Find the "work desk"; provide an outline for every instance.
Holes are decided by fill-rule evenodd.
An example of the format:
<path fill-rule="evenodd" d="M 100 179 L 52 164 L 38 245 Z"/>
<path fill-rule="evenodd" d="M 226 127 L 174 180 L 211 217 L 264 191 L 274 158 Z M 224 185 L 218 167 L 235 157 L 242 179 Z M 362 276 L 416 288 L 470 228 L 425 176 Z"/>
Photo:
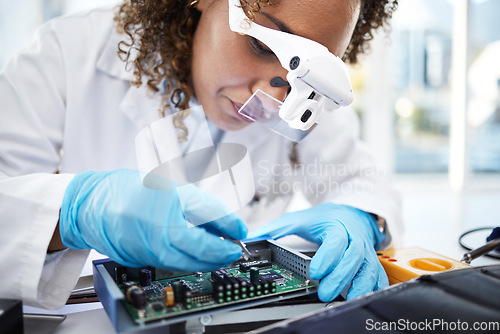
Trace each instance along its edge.
<path fill-rule="evenodd" d="M 454 194 L 446 186 L 446 182 L 432 182 L 432 189 L 429 189 L 429 181 L 424 186 L 415 186 L 415 182 L 410 186 L 400 181 L 403 204 L 404 219 L 406 227 L 397 247 L 410 247 L 417 246 L 457 260 L 461 259 L 465 251 L 458 243 L 458 238 L 464 231 L 481 226 L 500 226 L 500 211 L 497 206 L 500 201 L 500 190 L 473 190 L 465 194 Z M 48 311 L 24 306 L 25 313 L 66 314 L 66 319 L 54 330 L 55 334 L 79 333 L 106 334 L 115 332 L 112 325 L 100 303 L 87 303 L 75 305 L 67 305 L 58 310 Z M 307 243 L 296 237 L 286 237 L 279 242 L 298 249 L 309 251 L 315 248 L 313 244 Z M 482 257 L 473 261 L 472 265 L 477 266 L 499 264 L 500 260 Z M 484 241 L 483 236 L 476 235 L 478 244 Z M 311 306 L 303 311 L 312 310 Z M 316 308 L 324 306 L 316 305 Z"/>
<path fill-rule="evenodd" d="M 60 309 L 51 311 L 25 306 L 24 307 L 24 313 L 36 313 L 50 315 L 64 315 L 67 317 L 57 327 L 53 328 L 53 333 L 58 334 L 69 334 L 90 333 L 94 334 L 107 333 L 113 333 L 114 329 L 103 308 L 101 303 L 97 302 L 92 303 L 72 304 L 67 305 Z M 278 313 L 282 313 L 284 317 L 293 315 L 297 316 L 326 307 L 327 303 L 317 303 L 293 308 L 283 309 L 275 308 L 266 310 L 265 312 L 253 313 L 251 317 L 264 317 L 266 316 L 279 317 Z M 447 253 L 441 254 L 458 260 L 464 252 L 463 250 L 457 243 L 456 246 L 449 249 Z M 476 266 L 494 264 L 500 263 L 499 260 L 484 258 L 475 259 L 472 264 Z M 228 321 L 228 316 L 220 314 L 210 320 L 213 326 L 217 321 L 221 322 Z M 238 322 L 238 317 L 244 317 L 249 314 L 241 315 L 236 311 L 232 311 L 230 317 L 232 322 Z M 298 246 L 300 240 L 293 238 L 289 238 L 287 244 L 291 246 Z M 35 331 L 27 330 L 25 334 L 37 333 L 41 333 L 38 326 Z M 195 329 L 199 318 L 194 318 L 191 326 Z M 303 245 L 309 251 L 313 246 L 307 243 Z M 94 253 L 93 259 L 101 256 Z M 49 327 L 55 325 L 50 325 L 51 320 L 47 319 Z M 57 321 L 57 319 L 52 320 Z"/>

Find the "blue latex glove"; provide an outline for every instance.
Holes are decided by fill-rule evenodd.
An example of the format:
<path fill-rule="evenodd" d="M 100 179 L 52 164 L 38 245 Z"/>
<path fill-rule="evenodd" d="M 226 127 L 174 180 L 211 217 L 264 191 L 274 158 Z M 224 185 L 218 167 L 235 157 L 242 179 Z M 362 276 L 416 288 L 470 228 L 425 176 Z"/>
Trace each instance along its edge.
<path fill-rule="evenodd" d="M 267 235 L 274 239 L 293 234 L 320 245 L 310 264 L 310 278 L 321 281 L 318 290 L 318 297 L 325 302 L 329 302 L 336 297 L 352 282 L 347 295 L 348 300 L 388 286 L 388 279 L 384 270 L 379 261 L 375 249 L 385 240 L 385 235 L 378 230 L 376 220 L 372 215 L 352 207 L 326 203 L 306 210 L 286 214 L 274 221 L 250 233 L 249 238 Z"/>
<path fill-rule="evenodd" d="M 227 209 L 217 198 L 192 187 L 193 197 L 200 200 L 193 202 L 194 208 L 186 207 L 183 213 L 176 191 L 168 180 L 159 180 L 170 185 L 170 190 L 152 190 L 143 186 L 139 172 L 130 170 L 118 170 L 106 172 L 87 172 L 76 175 L 70 183 L 65 192 L 61 209 L 59 226 L 62 242 L 66 247 L 76 249 L 95 249 L 113 260 L 126 266 L 137 267 L 149 265 L 162 269 L 200 271 L 211 270 L 225 266 L 241 257 L 241 248 L 232 242 L 218 238 L 221 233 L 235 239 L 245 238 L 248 228 L 238 215 L 234 213 L 196 227 L 190 227 L 185 218 L 191 215 L 196 222 L 204 213 Z"/>

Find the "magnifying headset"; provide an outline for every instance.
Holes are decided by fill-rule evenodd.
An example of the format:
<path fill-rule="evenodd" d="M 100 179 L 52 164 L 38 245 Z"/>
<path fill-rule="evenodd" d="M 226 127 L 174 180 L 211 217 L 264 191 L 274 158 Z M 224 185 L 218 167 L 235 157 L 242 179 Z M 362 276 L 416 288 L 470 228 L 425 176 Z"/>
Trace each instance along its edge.
<path fill-rule="evenodd" d="M 325 46 L 312 40 L 285 32 L 264 27 L 254 22 L 247 17 L 241 5 L 239 0 L 229 0 L 229 24 L 232 31 L 250 36 L 257 39 L 271 49 L 280 62 L 282 67 L 287 70 L 286 81 L 279 77 L 273 78 L 270 83 L 273 87 L 290 86 L 289 93 L 283 102 L 258 89 L 241 108 L 238 112 L 253 121 L 263 124 L 272 130 L 295 142 L 302 140 L 314 127 L 322 113 L 326 110 L 334 110 L 340 107 L 349 105 L 353 99 L 352 88 L 347 69 L 343 61 L 328 50 Z"/>

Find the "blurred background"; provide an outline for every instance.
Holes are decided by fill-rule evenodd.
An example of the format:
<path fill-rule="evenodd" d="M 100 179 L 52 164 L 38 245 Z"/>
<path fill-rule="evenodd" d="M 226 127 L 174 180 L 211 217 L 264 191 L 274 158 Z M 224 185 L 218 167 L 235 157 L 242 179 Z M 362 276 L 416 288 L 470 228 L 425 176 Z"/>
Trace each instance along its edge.
<path fill-rule="evenodd" d="M 454 257 L 460 257 L 463 252 L 456 241 L 461 233 L 477 226 L 500 226 L 500 212 L 496 210 L 500 203 L 500 19 L 500 0 L 401 0 L 389 31 L 380 31 L 373 41 L 371 51 L 361 58 L 360 64 L 350 67 L 355 97 L 354 107 L 360 116 L 363 138 L 393 174 L 396 186 L 401 193 L 406 230 L 401 240 L 403 246 L 419 246 Z M 16 0 L 0 0 L 0 68 L 17 51 L 32 40 L 35 29 L 50 18 L 95 7 L 116 4 L 118 0 Z"/>
<path fill-rule="evenodd" d="M 500 1 L 490 0 L 401 0 L 393 18 L 391 31 L 381 31 L 373 41 L 371 52 L 357 66 L 351 67 L 355 96 L 355 106 L 362 122 L 362 136 L 378 156 L 393 171 L 396 184 L 402 195 L 405 230 L 402 241 L 403 246 L 417 245 L 457 258 L 462 250 L 456 241 L 464 231 L 483 226 L 500 226 L 500 213 L 497 209 L 500 204 L 500 62 L 500 22 L 497 17 L 500 12 Z"/>

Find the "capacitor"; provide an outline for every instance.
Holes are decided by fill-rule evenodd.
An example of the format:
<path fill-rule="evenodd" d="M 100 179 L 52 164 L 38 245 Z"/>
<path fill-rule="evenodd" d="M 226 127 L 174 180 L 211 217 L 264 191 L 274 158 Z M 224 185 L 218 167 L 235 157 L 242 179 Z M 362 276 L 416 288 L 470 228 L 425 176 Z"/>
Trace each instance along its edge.
<path fill-rule="evenodd" d="M 173 281 L 170 283 L 173 289 L 175 302 L 176 301 L 178 302 L 182 301 L 182 299 L 183 293 L 182 295 L 183 290 L 183 286 L 182 282 L 178 281 Z"/>
<path fill-rule="evenodd" d="M 253 283 L 258 283 L 260 278 L 260 272 L 259 268 L 255 267 L 251 267 L 250 270 L 250 282 Z"/>
<path fill-rule="evenodd" d="M 134 284 L 132 285 L 126 285 L 128 286 L 125 291 L 126 299 L 130 302 L 132 302 L 132 291 L 137 290 L 144 290 L 141 287 Z"/>
<path fill-rule="evenodd" d="M 175 297 L 174 290 L 172 286 L 168 286 L 164 288 L 164 302 L 167 307 L 173 307 L 175 304 Z"/>
<path fill-rule="evenodd" d="M 122 287 L 123 285 L 123 291 L 127 292 L 127 290 L 131 287 L 135 285 L 135 282 L 129 281 L 125 281 L 127 282 L 123 282 Z"/>
<path fill-rule="evenodd" d="M 141 286 L 148 286 L 152 284 L 152 274 L 151 270 L 147 269 L 141 269 L 139 275 L 139 282 Z"/>
<path fill-rule="evenodd" d="M 134 308 L 142 310 L 145 309 L 146 305 L 146 297 L 145 293 L 143 289 L 136 289 L 132 288 L 128 290 L 133 290 L 130 292 L 131 298 L 131 302 Z"/>

